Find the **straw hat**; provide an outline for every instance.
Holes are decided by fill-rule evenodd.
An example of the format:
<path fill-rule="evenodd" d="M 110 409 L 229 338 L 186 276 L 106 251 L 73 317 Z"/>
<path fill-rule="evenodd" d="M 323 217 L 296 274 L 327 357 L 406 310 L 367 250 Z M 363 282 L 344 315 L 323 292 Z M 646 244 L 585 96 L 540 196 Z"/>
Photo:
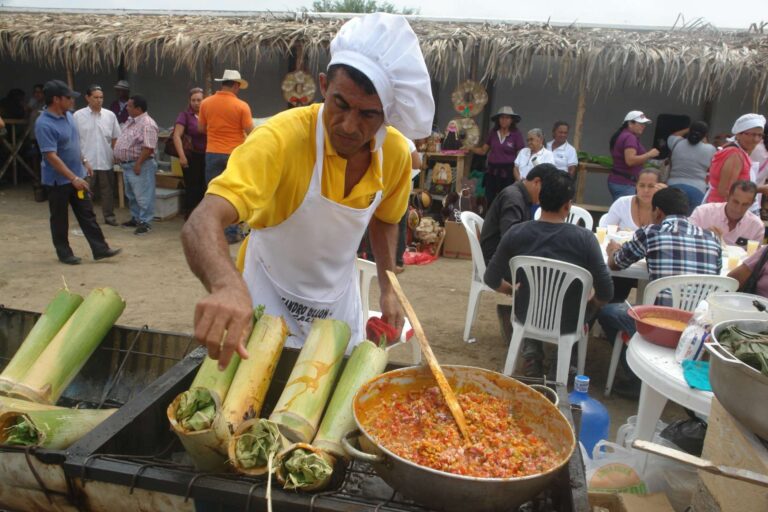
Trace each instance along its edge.
<path fill-rule="evenodd" d="M 248 89 L 248 82 L 241 78 L 239 71 L 235 70 L 230 70 L 228 69 L 224 71 L 222 78 L 217 78 L 213 81 L 219 82 L 230 81 L 234 81 L 239 83 L 241 89 Z"/>
<path fill-rule="evenodd" d="M 515 112 L 511 106 L 502 106 L 491 118 L 492 122 L 496 122 L 498 118 L 502 115 L 508 115 L 512 117 L 515 122 L 521 122 L 521 116 Z"/>
<path fill-rule="evenodd" d="M 128 81 L 124 80 L 119 80 L 113 87 L 114 89 L 123 90 L 130 90 L 130 86 Z"/>

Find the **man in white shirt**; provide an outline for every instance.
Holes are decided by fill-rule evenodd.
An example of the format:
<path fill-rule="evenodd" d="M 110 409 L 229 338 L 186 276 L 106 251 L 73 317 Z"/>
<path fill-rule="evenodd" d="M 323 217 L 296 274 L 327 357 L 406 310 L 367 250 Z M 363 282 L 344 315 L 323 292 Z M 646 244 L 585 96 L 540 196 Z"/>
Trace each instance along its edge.
<path fill-rule="evenodd" d="M 545 147 L 553 153 L 554 161 L 554 165 L 560 170 L 568 172 L 572 177 L 575 176 L 576 170 L 578 163 L 577 154 L 575 148 L 569 144 L 567 140 L 569 133 L 569 125 L 564 121 L 556 121 L 552 129 L 553 140 L 549 141 Z"/>
<path fill-rule="evenodd" d="M 91 85 L 86 92 L 87 106 L 75 112 L 74 118 L 80 137 L 83 160 L 92 178 L 91 186 L 94 191 L 98 191 L 105 223 L 114 226 L 118 225 L 114 212 L 114 202 L 115 174 L 113 170 L 113 148 L 120 133 L 120 129 L 117 118 L 113 112 L 103 108 L 104 95 L 100 85 Z"/>

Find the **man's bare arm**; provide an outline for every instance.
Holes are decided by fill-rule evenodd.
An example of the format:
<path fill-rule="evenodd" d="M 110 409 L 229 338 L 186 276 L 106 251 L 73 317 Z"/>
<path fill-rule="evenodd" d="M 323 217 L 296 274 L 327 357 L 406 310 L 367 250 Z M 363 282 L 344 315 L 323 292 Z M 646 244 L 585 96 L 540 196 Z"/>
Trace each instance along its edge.
<path fill-rule="evenodd" d="M 404 323 L 404 315 L 393 289 L 386 274 L 387 270 L 393 271 L 395 267 L 395 255 L 399 225 L 383 222 L 374 216 L 369 223 L 369 236 L 374 257 L 376 261 L 379 285 L 381 290 L 380 303 L 382 313 L 389 323 L 400 331 Z"/>
<path fill-rule="evenodd" d="M 251 298 L 245 282 L 232 261 L 224 234 L 224 227 L 238 221 L 238 216 L 234 207 L 224 198 L 213 195 L 207 195 L 185 223 L 181 235 L 183 248 L 190 268 L 211 294 L 197 302 L 194 319 L 196 340 L 207 346 L 209 355 L 214 359 L 218 359 L 220 368 L 226 368 L 235 350 L 244 358 L 249 357 L 244 345 L 250 331 L 253 317 Z"/>

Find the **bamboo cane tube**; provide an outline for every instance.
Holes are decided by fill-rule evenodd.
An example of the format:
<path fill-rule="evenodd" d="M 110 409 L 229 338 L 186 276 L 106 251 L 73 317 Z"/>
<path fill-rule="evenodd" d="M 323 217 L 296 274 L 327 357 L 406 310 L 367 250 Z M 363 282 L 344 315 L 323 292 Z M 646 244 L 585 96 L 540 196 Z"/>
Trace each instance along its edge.
<path fill-rule="evenodd" d="M 288 334 L 287 326 L 282 316 L 263 315 L 254 328 L 247 345 L 247 350 L 250 355 L 249 359 L 241 361 L 222 406 L 222 413 L 233 431 L 242 421 L 259 416 L 266 395 Z"/>
<path fill-rule="evenodd" d="M 355 427 L 352 409 L 354 397 L 364 383 L 383 372 L 388 360 L 388 352 L 386 348 L 378 346 L 367 340 L 355 347 L 343 371 L 316 435 L 311 445 L 338 458 L 348 458 L 341 444 L 341 437 Z"/>
<path fill-rule="evenodd" d="M 29 369 L 23 379 L 12 388 L 10 395 L 17 398 L 21 398 L 43 403 L 55 403 L 86 362 L 125 308 L 125 303 L 118 293 L 110 288 L 95 288 L 85 299 Z"/>
<path fill-rule="evenodd" d="M 102 409 L 98 410 L 78 409 L 56 409 L 58 410 L 15 412 L 11 411 L 0 413 L 0 444 L 6 444 L 20 446 L 39 446 L 58 450 L 65 449 L 88 433 L 118 409 Z"/>
<path fill-rule="evenodd" d="M 290 444 L 280 432 L 277 425 L 269 420 L 262 418 L 254 418 L 242 422 L 237 428 L 229 440 L 228 453 L 230 462 L 237 472 L 253 476 L 258 476 L 271 472 L 275 469 L 269 467 L 269 460 Z"/>
<path fill-rule="evenodd" d="M 83 301 L 83 297 L 66 289 L 61 289 L 48 305 L 8 364 L 0 375 L 0 394 L 5 394 L 22 378 L 54 337 Z"/>
<path fill-rule="evenodd" d="M 63 410 L 68 408 L 45 404 L 7 397 L 0 397 L 0 413 L 9 411 L 20 412 L 46 410 Z"/>
<path fill-rule="evenodd" d="M 314 446 L 304 443 L 296 443 L 287 447 L 277 456 L 275 464 L 275 473 L 278 480 L 286 490 L 301 490 L 307 492 L 323 490 L 331 481 L 336 460 L 333 456 Z"/>

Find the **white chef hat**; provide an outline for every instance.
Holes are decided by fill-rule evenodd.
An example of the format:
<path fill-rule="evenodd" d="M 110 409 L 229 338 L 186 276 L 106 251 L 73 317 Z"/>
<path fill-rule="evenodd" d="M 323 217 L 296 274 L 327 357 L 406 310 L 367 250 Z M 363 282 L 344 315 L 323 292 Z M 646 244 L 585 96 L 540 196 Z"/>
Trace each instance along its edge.
<path fill-rule="evenodd" d="M 763 128 L 766 123 L 766 118 L 761 115 L 753 113 L 743 115 L 736 120 L 731 131 L 734 134 L 738 134 L 753 128 Z"/>
<path fill-rule="evenodd" d="M 435 109 L 430 79 L 417 37 L 403 16 L 384 13 L 375 13 L 353 18 L 342 26 L 330 44 L 331 59 L 329 65 L 344 64 L 357 69 L 371 80 L 382 103 L 386 124 L 393 126 L 411 140 L 430 136 Z"/>

